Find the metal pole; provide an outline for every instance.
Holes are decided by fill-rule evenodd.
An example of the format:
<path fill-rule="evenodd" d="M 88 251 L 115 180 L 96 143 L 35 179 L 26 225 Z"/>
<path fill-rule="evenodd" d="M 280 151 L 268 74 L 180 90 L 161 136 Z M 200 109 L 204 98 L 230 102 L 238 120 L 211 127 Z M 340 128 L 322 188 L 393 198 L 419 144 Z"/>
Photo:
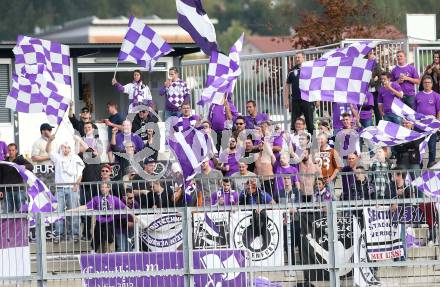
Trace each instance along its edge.
<path fill-rule="evenodd" d="M 336 202 L 333 201 L 327 204 L 328 237 L 329 239 L 329 260 L 328 264 L 330 265 L 329 271 L 330 279 L 330 286 L 335 287 L 340 287 L 340 282 L 339 273 L 338 271 L 340 262 L 337 262 L 337 256 L 335 256 L 336 245 L 338 241 L 337 221 Z"/>
<path fill-rule="evenodd" d="M 282 59 L 282 82 L 284 85 L 284 89 L 281 91 L 282 95 L 282 104 L 284 107 L 284 91 L 286 83 L 286 81 L 288 73 L 288 58 L 287 56 L 283 56 Z M 283 110 L 284 124 L 284 130 L 288 131 L 289 130 L 288 113 L 288 109 L 284 108 Z M 290 101 L 290 99 L 287 100 Z"/>
<path fill-rule="evenodd" d="M 36 217 L 36 234 L 37 268 L 37 287 L 47 287 L 47 280 L 45 279 L 47 272 L 47 266 L 46 237 L 44 219 L 41 213 L 35 213 Z"/>
<path fill-rule="evenodd" d="M 184 264 L 185 284 L 186 287 L 194 286 L 193 267 L 194 269 L 193 263 L 193 259 L 192 230 L 192 224 L 191 219 L 192 209 L 188 207 L 184 209 L 182 221 L 183 243 Z"/>

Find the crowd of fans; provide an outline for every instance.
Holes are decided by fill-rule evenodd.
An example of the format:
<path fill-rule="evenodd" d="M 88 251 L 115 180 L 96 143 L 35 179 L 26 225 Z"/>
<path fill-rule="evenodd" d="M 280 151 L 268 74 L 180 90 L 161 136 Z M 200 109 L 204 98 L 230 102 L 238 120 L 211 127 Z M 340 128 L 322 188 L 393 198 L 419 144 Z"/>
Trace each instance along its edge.
<path fill-rule="evenodd" d="M 230 94 L 225 95 L 224 105 L 212 104 L 206 119 L 192 113 L 190 91 L 175 68 L 169 69 L 169 78 L 159 93 L 165 97 L 165 118 L 168 122 L 167 132 L 177 131 L 182 132 L 195 128 L 206 134 L 214 145 L 211 154 L 201 165 L 190 186 L 185 186 L 181 168 L 177 162 L 170 163 L 170 168 L 158 174 L 158 165 L 164 166 L 159 159 L 160 133 L 155 124 L 159 122 L 148 86 L 143 83 L 141 71 L 135 71 L 132 83 L 122 85 L 113 78 L 112 83 L 118 91 L 129 95 L 131 113 L 136 113 L 133 121 L 126 118 L 114 102 L 107 102 L 108 117 L 100 122 L 108 126 L 108 147 L 98 135 L 96 123 L 88 107 L 82 108 L 78 119 L 69 109 L 70 122 L 79 135 L 75 137 L 75 146 L 53 134 L 53 127 L 45 123 L 40 126 L 41 137 L 33 144 L 32 157 L 28 160 L 19 154 L 14 142 L 8 145 L 0 141 L 0 160 L 14 162 L 32 171 L 34 165 L 53 166 L 55 187 L 54 192 L 58 202 L 58 211 L 73 210 L 103 210 L 149 208 L 170 208 L 186 206 L 211 206 L 214 211 L 222 206 L 309 202 L 326 202 L 336 200 L 367 200 L 424 197 L 421 193 L 406 181 L 419 175 L 417 171 L 405 172 L 396 171 L 422 168 L 419 157 L 418 142 L 411 142 L 391 148 L 373 148 L 359 137 L 360 130 L 378 123 L 381 118 L 414 129 L 413 124 L 392 113 L 391 104 L 395 97 L 400 98 L 417 112 L 440 118 L 440 52 L 435 52 L 433 62 L 420 78 L 413 65 L 407 63 L 404 51 L 397 52 L 397 65 L 391 72 L 383 71 L 377 63 L 370 84 L 370 92 L 364 104 L 360 106 L 350 104 L 332 103 L 332 121 L 314 119 L 314 109 L 321 104 L 302 101 L 299 86 L 299 75 L 304 56 L 299 52 L 294 59 L 294 67 L 290 70 L 284 89 L 285 107 L 291 110 L 291 131 L 283 130 L 281 125 L 272 122 L 269 115 L 258 111 L 258 102 L 247 100 L 245 116 L 238 113 Z M 130 250 L 128 239 L 133 235 L 134 215 L 121 216 L 99 215 L 92 230 L 91 216 L 79 217 L 71 216 L 68 225 L 63 221 L 56 222 L 55 241 L 70 237 L 73 241 L 95 239 L 93 244 L 95 251 L 105 251 L 104 244 L 115 241 L 118 252 Z M 3 213 L 19 212 L 27 196 L 21 186 L 7 186 L 0 189 Z M 2 165 L 0 175 L 0 184 L 20 184 L 23 179 L 9 167 Z M 430 240 L 434 242 L 437 215 L 433 208 L 424 203 L 423 208 L 429 210 Z M 430 138 L 428 168 L 435 164 L 437 136 Z M 50 172 L 40 176 L 47 182 L 51 182 Z M 104 153 L 108 163 L 100 163 Z M 53 146 L 53 140 L 60 142 L 58 147 Z M 372 51 L 367 58 L 374 59 Z M 145 175 L 151 176 L 151 180 L 145 180 Z M 146 108 L 136 110 L 141 105 Z M 96 238 L 108 238 L 103 241 Z"/>

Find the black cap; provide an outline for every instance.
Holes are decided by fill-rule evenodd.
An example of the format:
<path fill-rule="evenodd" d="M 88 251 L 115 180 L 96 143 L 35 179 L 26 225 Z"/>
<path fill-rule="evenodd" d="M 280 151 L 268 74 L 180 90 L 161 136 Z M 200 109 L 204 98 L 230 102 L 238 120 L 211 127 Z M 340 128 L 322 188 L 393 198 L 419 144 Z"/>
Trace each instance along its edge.
<path fill-rule="evenodd" d="M 81 113 L 86 112 L 86 113 L 90 112 L 90 111 L 88 107 L 84 107 L 81 109 Z"/>
<path fill-rule="evenodd" d="M 156 163 L 156 160 L 154 158 L 150 157 L 149 157 L 144 160 L 144 164 L 155 163 Z"/>
<path fill-rule="evenodd" d="M 47 123 L 45 123 L 41 125 L 40 128 L 40 132 L 44 130 L 48 130 L 51 131 L 54 127 Z"/>

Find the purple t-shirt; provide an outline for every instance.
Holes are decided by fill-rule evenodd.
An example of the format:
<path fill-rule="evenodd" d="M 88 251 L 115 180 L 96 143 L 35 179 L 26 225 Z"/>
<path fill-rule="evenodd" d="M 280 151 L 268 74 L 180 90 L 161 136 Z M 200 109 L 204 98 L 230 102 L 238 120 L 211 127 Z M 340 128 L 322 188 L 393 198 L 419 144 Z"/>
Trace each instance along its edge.
<path fill-rule="evenodd" d="M 396 81 L 399 80 L 400 75 L 403 74 L 411 78 L 419 79 L 419 76 L 414 66 L 408 64 L 404 66 L 400 66 L 396 65 L 391 72 L 392 77 L 392 81 Z M 399 84 L 401 88 L 404 93 L 404 95 L 414 96 L 415 95 L 415 91 L 414 84 L 408 81 L 404 81 L 403 83 Z"/>
<path fill-rule="evenodd" d="M 178 111 L 183 103 L 190 103 L 190 93 L 189 89 L 184 81 L 180 79 L 171 83 L 170 87 L 162 87 L 160 91 L 160 95 L 163 96 L 165 95 L 166 97 L 165 109 L 168 111 Z"/>
<path fill-rule="evenodd" d="M 274 172 L 276 174 L 274 175 L 289 174 L 293 174 L 293 176 L 291 176 L 291 179 L 293 183 L 299 181 L 297 176 L 298 172 L 297 168 L 296 168 L 292 166 L 282 167 L 281 165 L 277 165 Z M 276 186 L 278 190 L 279 191 L 284 189 L 284 185 L 283 178 L 282 176 L 276 176 L 275 181 Z"/>
<path fill-rule="evenodd" d="M 216 205 L 221 197 L 222 198 L 224 199 L 224 203 L 223 206 L 227 206 L 236 205 L 238 204 L 238 192 L 233 190 L 227 193 L 222 190 L 216 192 L 211 195 L 211 205 Z"/>
<path fill-rule="evenodd" d="M 421 91 L 416 95 L 415 99 L 414 108 L 416 112 L 426 115 L 431 115 L 436 117 L 437 114 L 440 110 L 440 95 L 432 90 L 431 93 L 427 93 L 423 91 Z"/>
<path fill-rule="evenodd" d="M 208 119 L 211 123 L 212 125 L 212 129 L 216 132 L 220 132 L 226 129 L 225 124 L 227 120 L 226 115 L 226 113 L 224 105 L 212 104 L 211 105 L 208 114 Z M 230 99 L 228 99 L 229 106 L 232 114 L 232 121 L 234 121 L 234 123 L 238 115 L 237 109 Z"/>
<path fill-rule="evenodd" d="M 4 161 L 8 152 L 7 145 L 5 142 L 1 141 L 0 142 L 0 160 Z"/>
<path fill-rule="evenodd" d="M 229 165 L 229 171 L 225 173 L 225 176 L 229 177 L 230 176 L 234 173 L 239 171 L 239 160 L 241 156 L 243 153 L 243 148 L 237 148 L 235 153 L 228 153 L 227 151 L 219 155 L 219 162 L 224 164 Z"/>
<path fill-rule="evenodd" d="M 374 106 L 374 99 L 372 93 L 369 93 L 369 91 L 366 95 L 365 101 L 360 110 L 359 117 L 360 115 L 360 119 L 366 120 L 368 119 L 372 119 L 372 110 Z"/>
<path fill-rule="evenodd" d="M 342 118 L 342 114 L 347 113 L 351 114 L 352 116 L 352 111 L 349 103 L 333 103 L 332 113 L 333 127 L 335 129 L 342 129 L 343 127 Z M 352 125 L 355 126 L 356 122 L 354 116 L 353 119 Z M 357 107 L 354 104 L 353 108 L 357 111 Z"/>
<path fill-rule="evenodd" d="M 102 211 L 107 211 L 124 209 L 127 207 L 126 206 L 118 197 L 110 195 L 106 196 L 99 195 L 92 198 L 86 205 L 88 209 L 90 209 Z M 114 215 L 100 215 L 96 216 L 96 221 L 103 223 L 108 222 L 112 222 L 114 218 Z"/>
<path fill-rule="evenodd" d="M 383 104 L 383 108 L 384 114 L 387 114 L 392 113 L 391 107 L 393 101 L 396 96 L 389 90 L 384 87 L 379 88 L 378 103 L 379 103 Z M 397 83 L 392 81 L 391 86 L 392 88 L 400 92 L 402 91 L 402 90 L 401 86 Z"/>
<path fill-rule="evenodd" d="M 129 135 L 125 135 L 121 132 L 116 135 L 116 146 L 118 146 L 121 150 L 124 149 L 124 143 L 128 141 L 130 141 L 134 144 L 135 148 L 135 152 L 138 152 L 144 148 L 144 144 L 142 139 L 139 135 L 131 133 Z"/>
<path fill-rule="evenodd" d="M 245 121 L 246 129 L 254 129 L 260 122 L 267 121 L 269 120 L 269 116 L 267 114 L 263 113 L 258 113 L 255 118 L 250 116 L 251 115 L 247 115 L 243 118 L 245 118 Z"/>
<path fill-rule="evenodd" d="M 194 127 L 199 119 L 200 121 L 200 116 L 198 115 L 192 115 L 188 117 L 179 116 L 181 117 L 176 117 L 174 123 L 173 121 L 172 125 L 176 131 L 185 131 L 191 127 Z"/>

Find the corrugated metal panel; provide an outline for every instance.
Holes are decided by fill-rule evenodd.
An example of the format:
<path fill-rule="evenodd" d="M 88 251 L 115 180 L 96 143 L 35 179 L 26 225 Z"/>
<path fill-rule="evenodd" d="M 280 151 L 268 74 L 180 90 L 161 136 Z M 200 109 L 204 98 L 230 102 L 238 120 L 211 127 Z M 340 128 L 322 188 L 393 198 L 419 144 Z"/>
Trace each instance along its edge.
<path fill-rule="evenodd" d="M 0 64 L 0 123 L 10 123 L 11 121 L 11 113 L 9 109 L 4 108 L 6 100 L 6 98 L 9 92 L 10 88 L 10 75 L 9 68 L 10 70 L 10 65 L 6 64 Z"/>

